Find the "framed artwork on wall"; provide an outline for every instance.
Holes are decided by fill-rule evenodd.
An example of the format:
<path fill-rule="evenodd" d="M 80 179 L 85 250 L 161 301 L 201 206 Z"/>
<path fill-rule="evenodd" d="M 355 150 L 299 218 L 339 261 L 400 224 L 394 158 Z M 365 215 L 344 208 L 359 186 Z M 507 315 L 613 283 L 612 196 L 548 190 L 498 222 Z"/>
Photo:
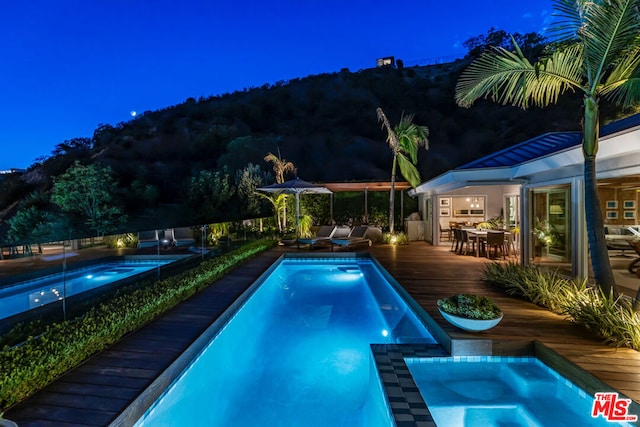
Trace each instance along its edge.
<path fill-rule="evenodd" d="M 440 216 L 443 217 L 449 217 L 451 216 L 449 208 L 440 208 Z"/>
<path fill-rule="evenodd" d="M 606 214 L 606 219 L 617 219 L 618 217 L 618 212 L 616 211 L 607 211 Z"/>
<path fill-rule="evenodd" d="M 618 202 L 616 201 L 609 200 L 607 201 L 606 202 L 606 209 L 617 209 L 618 207 Z"/>
<path fill-rule="evenodd" d="M 635 200 L 624 200 L 623 203 L 623 209 L 635 209 Z"/>
<path fill-rule="evenodd" d="M 440 201 L 440 206 L 443 207 L 449 207 L 450 205 L 450 198 L 441 198 Z"/>

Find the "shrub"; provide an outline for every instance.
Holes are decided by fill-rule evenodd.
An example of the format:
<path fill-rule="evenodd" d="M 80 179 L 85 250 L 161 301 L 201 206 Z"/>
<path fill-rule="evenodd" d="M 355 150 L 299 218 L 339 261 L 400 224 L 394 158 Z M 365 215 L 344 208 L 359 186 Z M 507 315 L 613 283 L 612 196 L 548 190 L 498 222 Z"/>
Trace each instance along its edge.
<path fill-rule="evenodd" d="M 562 313 L 567 291 L 576 286 L 574 282 L 566 278 L 558 271 L 545 272 L 534 266 L 524 266 L 514 262 L 510 262 L 505 264 L 495 263 L 486 264 L 484 268 L 485 281 L 492 286 L 503 290 L 506 294 L 520 297 L 540 306 L 547 308 L 556 313 Z"/>
<path fill-rule="evenodd" d="M 13 347 L 5 346 L 0 353 L 0 409 L 6 408 L 32 394 L 68 370 L 73 368 L 89 357 L 121 339 L 124 335 L 142 326 L 154 318 L 203 289 L 225 274 L 239 263 L 275 245 L 275 241 L 262 240 L 252 242 L 219 257 L 203 262 L 195 269 L 164 279 L 159 280 L 146 287 L 136 289 L 131 292 L 118 294 L 113 298 L 75 319 L 47 326 L 41 334 Z"/>
<path fill-rule="evenodd" d="M 384 233 L 382 237 L 383 243 L 388 244 L 398 245 L 402 245 L 409 244 L 408 236 L 403 232 L 397 233 Z"/>
<path fill-rule="evenodd" d="M 599 288 L 589 287 L 585 285 L 575 289 L 571 300 L 567 300 L 563 311 L 577 323 L 582 325 L 615 346 L 622 346 L 640 350 L 640 314 L 634 310 L 631 303 L 623 299 L 604 294 Z"/>
<path fill-rule="evenodd" d="M 568 315 L 569 319 L 583 326 L 612 344 L 640 350 L 640 314 L 635 311 L 631 303 L 620 298 L 615 299 L 610 295 L 603 295 L 599 288 L 588 286 L 587 280 L 567 279 L 558 270 L 544 271 L 534 266 L 523 266 L 512 262 L 507 264 L 493 263 L 485 265 L 484 270 L 485 281 L 490 285 L 502 289 L 506 294 L 518 296 L 560 314 Z"/>
<path fill-rule="evenodd" d="M 137 247 L 138 242 L 138 238 L 136 234 L 130 233 L 126 233 L 128 234 L 110 235 L 104 237 L 103 241 L 108 248 L 121 248 L 125 247 L 129 248 L 133 248 Z"/>

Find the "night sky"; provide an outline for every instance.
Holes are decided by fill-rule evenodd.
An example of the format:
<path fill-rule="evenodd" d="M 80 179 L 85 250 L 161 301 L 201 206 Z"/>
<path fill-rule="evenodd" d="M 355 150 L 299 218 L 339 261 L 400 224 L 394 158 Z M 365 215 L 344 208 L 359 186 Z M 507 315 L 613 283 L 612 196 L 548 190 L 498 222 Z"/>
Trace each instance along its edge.
<path fill-rule="evenodd" d="M 551 0 L 424 1 L 406 0 L 402 2 L 351 0 L 298 1 L 156 0 L 32 0 L 4 2 L 0 19 L 1 94 L 0 115 L 0 169 L 29 167 L 39 156 L 48 156 L 57 144 L 75 137 L 91 137 L 97 126 L 104 123 L 114 125 L 132 119 L 132 113 L 159 109 L 180 103 L 191 97 L 216 95 L 298 77 L 339 71 L 344 68 L 354 71 L 374 67 L 376 58 L 390 56 L 402 59 L 405 66 L 422 65 L 438 60 L 452 60 L 467 53 L 462 44 L 468 38 L 486 33 L 490 27 L 511 32 L 544 32 L 551 19 Z"/>

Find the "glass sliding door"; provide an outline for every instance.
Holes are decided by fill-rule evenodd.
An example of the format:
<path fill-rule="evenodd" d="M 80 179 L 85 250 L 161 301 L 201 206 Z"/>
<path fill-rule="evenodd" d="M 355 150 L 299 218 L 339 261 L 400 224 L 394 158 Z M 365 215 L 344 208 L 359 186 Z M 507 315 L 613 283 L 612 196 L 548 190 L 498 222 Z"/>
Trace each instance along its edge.
<path fill-rule="evenodd" d="M 517 195 L 506 195 L 505 198 L 505 203 L 504 205 L 506 214 L 505 215 L 505 225 L 510 229 L 520 227 L 520 214 L 519 209 L 520 197 Z"/>
<path fill-rule="evenodd" d="M 532 202 L 531 229 L 533 235 L 531 241 L 533 262 L 540 263 L 571 263 L 571 220 L 570 197 L 570 187 L 564 186 L 562 187 L 549 187 L 532 190 Z"/>

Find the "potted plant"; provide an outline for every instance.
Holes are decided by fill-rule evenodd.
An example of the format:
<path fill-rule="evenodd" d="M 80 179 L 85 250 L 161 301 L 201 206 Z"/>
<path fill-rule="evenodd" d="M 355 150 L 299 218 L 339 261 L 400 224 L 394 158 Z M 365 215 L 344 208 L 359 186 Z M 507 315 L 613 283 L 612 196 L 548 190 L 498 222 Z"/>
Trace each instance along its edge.
<path fill-rule="evenodd" d="M 534 226 L 533 233 L 536 239 L 535 248 L 535 256 L 538 257 L 542 255 L 543 248 L 553 246 L 557 240 L 558 234 L 552 225 L 547 221 L 542 221 L 537 218 Z"/>
<path fill-rule="evenodd" d="M 502 320 L 503 314 L 501 310 L 490 297 L 483 296 L 479 296 L 471 294 L 458 294 L 448 298 L 437 300 L 438 308 L 442 316 L 450 323 L 466 331 L 480 331 L 489 329 L 495 326 Z"/>
<path fill-rule="evenodd" d="M 18 425 L 14 422 L 7 419 L 3 418 L 3 412 L 0 411 L 0 427 L 18 427 Z"/>

